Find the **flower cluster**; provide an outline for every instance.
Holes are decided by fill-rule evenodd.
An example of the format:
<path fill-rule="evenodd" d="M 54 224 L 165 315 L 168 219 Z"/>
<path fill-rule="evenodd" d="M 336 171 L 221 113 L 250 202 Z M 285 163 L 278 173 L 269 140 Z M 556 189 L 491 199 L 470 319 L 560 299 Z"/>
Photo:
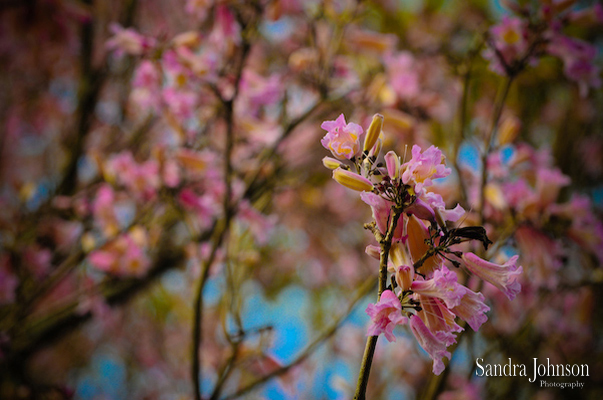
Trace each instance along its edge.
<path fill-rule="evenodd" d="M 578 84 L 580 94 L 583 98 L 588 94 L 589 88 L 601 88 L 600 67 L 596 63 L 597 50 L 595 46 L 587 42 L 565 34 L 564 28 L 586 27 L 590 24 L 600 25 L 603 21 L 603 8 L 599 3 L 590 8 L 575 9 L 571 8 L 572 2 L 559 2 L 532 9 L 508 2 L 507 5 L 516 16 L 505 16 L 499 24 L 489 28 L 489 47 L 483 51 L 483 56 L 490 61 L 490 69 L 501 75 L 514 75 L 527 65 L 536 63 L 539 56 L 546 54 L 559 58 L 564 63 L 564 74 L 569 80 Z"/>
<path fill-rule="evenodd" d="M 511 257 L 503 264 L 490 263 L 471 252 L 463 252 L 458 245 L 464 242 L 478 240 L 486 250 L 491 243 L 484 228 L 479 226 L 451 227 L 449 223 L 458 221 L 465 212 L 459 204 L 453 209 L 446 209 L 443 197 L 430 191 L 434 179 L 447 177 L 452 171 L 445 166 L 445 157 L 439 149 L 433 146 L 424 151 L 417 145 L 413 146 L 410 160 L 405 162 L 392 150 L 381 157 L 383 116 L 376 114 L 361 144 L 362 128 L 354 123 L 346 124 L 342 114 L 337 121 L 326 121 L 322 125 L 328 132 L 321 142 L 338 160 L 326 156 L 322 163 L 333 170 L 333 178 L 343 186 L 360 192 L 361 199 L 371 207 L 374 221 L 366 226 L 373 231 L 380 245 L 368 245 L 367 253 L 381 262 L 387 269 L 391 284 L 381 292 L 378 302 L 368 306 L 366 312 L 372 318 L 367 335 L 376 336 L 383 333 L 389 341 L 395 341 L 394 327 L 409 322 L 410 328 L 420 345 L 434 361 L 433 372 L 440 375 L 444 368 L 443 358 L 451 356 L 446 348 L 456 342 L 456 333 L 464 329 L 455 322 L 456 316 L 463 320 L 476 331 L 487 319 L 486 313 L 489 309 L 482 294 L 471 290 L 459 282 L 459 275 L 448 266 L 461 267 L 499 289 L 511 300 L 521 291 L 517 278 L 524 271 L 517 263 L 518 256 Z"/>

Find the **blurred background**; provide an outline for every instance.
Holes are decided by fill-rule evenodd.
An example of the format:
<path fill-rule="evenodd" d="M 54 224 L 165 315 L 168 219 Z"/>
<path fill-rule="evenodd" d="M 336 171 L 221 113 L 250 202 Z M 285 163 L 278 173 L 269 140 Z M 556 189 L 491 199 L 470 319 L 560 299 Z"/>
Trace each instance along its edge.
<path fill-rule="evenodd" d="M 451 209 L 458 203 L 468 212 L 460 224 L 485 226 L 493 244 L 487 255 L 495 263 L 520 254 L 522 292 L 512 302 L 490 285 L 467 280 L 468 286 L 483 293 L 491 310 L 479 332 L 463 331 L 448 368 L 438 377 L 431 373 L 432 362 L 407 329 L 397 328 L 395 344 L 379 339 L 366 397 L 373 399 L 599 399 L 603 397 L 603 222 L 603 96 L 601 85 L 603 6 L 595 1 L 472 1 L 131 0 L 2 0 L 0 12 L 0 399 L 185 399 L 217 399 L 349 399 L 353 396 L 369 320 L 364 308 L 375 299 L 378 263 L 364 252 L 375 239 L 362 226 L 373 217 L 357 193 L 336 184 L 320 159 L 331 154 L 321 146 L 321 123 L 341 115 L 367 129 L 374 113 L 384 114 L 383 149 L 409 156 L 412 145 L 440 147 L 453 174 L 434 185 Z M 498 364 L 526 363 L 530 377 L 534 357 L 542 363 L 589 365 L 589 376 L 545 378 L 550 382 L 584 382 L 583 389 L 542 388 L 525 377 L 476 377 L 475 358 Z"/>

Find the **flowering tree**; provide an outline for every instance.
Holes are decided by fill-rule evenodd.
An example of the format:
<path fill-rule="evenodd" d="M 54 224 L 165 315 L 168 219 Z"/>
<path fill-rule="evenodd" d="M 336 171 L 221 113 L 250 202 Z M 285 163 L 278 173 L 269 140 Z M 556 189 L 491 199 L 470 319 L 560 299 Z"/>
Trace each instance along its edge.
<path fill-rule="evenodd" d="M 600 392 L 601 351 L 598 344 L 603 226 L 600 216 L 602 161 L 600 73 L 597 43 L 601 38 L 603 7 L 571 1 L 504 2 L 505 10 L 480 0 L 451 5 L 432 0 L 413 6 L 387 1 L 206 0 L 148 1 L 39 0 L 0 4 L 0 127 L 0 205 L 0 398 L 157 398 L 234 399 L 253 395 L 265 398 L 387 398 L 465 398 L 561 395 L 520 377 L 476 379 L 475 358 L 528 364 L 534 358 L 565 364 L 589 364 L 585 393 L 595 399 Z M 320 158 L 336 182 L 329 181 Z M 376 342 L 381 334 L 392 344 Z"/>

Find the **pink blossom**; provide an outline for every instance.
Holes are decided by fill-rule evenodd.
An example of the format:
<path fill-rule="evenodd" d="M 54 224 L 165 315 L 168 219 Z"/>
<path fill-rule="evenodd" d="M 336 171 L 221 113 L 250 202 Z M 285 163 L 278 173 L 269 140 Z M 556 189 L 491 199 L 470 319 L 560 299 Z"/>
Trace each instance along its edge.
<path fill-rule="evenodd" d="M 484 303 L 484 297 L 481 293 L 477 293 L 469 289 L 465 288 L 465 293 L 461 300 L 460 304 L 451 309 L 452 312 L 469 324 L 474 331 L 477 331 L 482 324 L 488 320 L 486 313 L 491 309 Z"/>
<path fill-rule="evenodd" d="M 112 24 L 110 28 L 114 36 L 106 42 L 106 48 L 110 50 L 115 50 L 117 55 L 119 56 L 123 54 L 136 55 L 140 55 L 155 45 L 155 39 L 145 37 L 132 28 L 124 28 L 117 24 Z"/>
<path fill-rule="evenodd" d="M 130 151 L 125 151 L 113 157 L 109 161 L 109 168 L 118 181 L 136 195 L 144 200 L 149 200 L 155 197 L 157 190 L 161 184 L 159 172 L 159 165 L 156 161 L 152 159 L 140 164 L 136 163 Z"/>
<path fill-rule="evenodd" d="M 557 241 L 543 232 L 529 226 L 519 226 L 516 231 L 514 237 L 521 254 L 522 262 L 527 265 L 531 283 L 536 286 L 543 286 L 552 289 L 557 285 L 559 278 L 557 272 L 562 265 L 561 258 L 564 254 L 563 249 Z"/>
<path fill-rule="evenodd" d="M 376 222 L 377 227 L 382 234 L 386 234 L 387 230 L 389 229 L 389 225 L 391 210 L 393 203 L 374 193 L 370 192 L 362 192 L 360 195 L 362 201 L 371 207 L 373 217 Z M 394 234 L 394 239 L 401 240 L 403 233 L 403 227 L 402 218 L 400 218 L 397 224 Z"/>
<path fill-rule="evenodd" d="M 433 210 L 439 212 L 445 221 L 457 222 L 465 213 L 465 210 L 458 203 L 454 209 L 447 209 L 444 201 L 441 195 L 437 193 L 433 192 L 425 192 L 422 197 L 429 205 Z"/>
<path fill-rule="evenodd" d="M 109 237 L 115 235 L 119 230 L 119 222 L 116 216 L 114 207 L 115 203 L 115 194 L 112 188 L 109 184 L 103 183 L 96 192 L 96 196 L 93 201 L 92 208 L 95 224 L 97 224 L 105 236 Z"/>
<path fill-rule="evenodd" d="M 326 121 L 321 124 L 321 128 L 328 132 L 320 142 L 326 149 L 330 150 L 335 157 L 341 160 L 350 159 L 360 154 L 362 148 L 361 141 L 363 133 L 363 128 L 359 125 L 351 122 L 346 124 L 345 118 L 342 113 L 335 121 Z"/>
<path fill-rule="evenodd" d="M 538 197 L 538 202 L 541 207 L 544 208 L 556 202 L 559 193 L 561 188 L 571 183 L 570 178 L 562 173 L 558 168 L 538 168 L 536 172 L 536 181 L 535 190 Z"/>
<path fill-rule="evenodd" d="M 495 48 L 489 48 L 483 52 L 483 56 L 490 61 L 490 69 L 495 72 L 502 75 L 506 74 L 506 67 L 512 66 L 514 62 L 518 61 L 524 57 L 529 45 L 527 38 L 527 29 L 525 23 L 522 19 L 515 17 L 509 17 L 505 16 L 500 24 L 493 26 L 490 30 L 492 41 L 491 45 Z"/>
<path fill-rule="evenodd" d="M 131 93 L 131 100 L 143 110 L 149 110 L 158 111 L 161 103 L 161 97 L 159 93 L 161 82 L 161 78 L 160 73 L 154 63 L 148 60 L 143 60 L 138 66 L 134 74 L 132 85 L 133 89 Z"/>
<path fill-rule="evenodd" d="M 519 256 L 516 255 L 510 258 L 507 262 L 502 265 L 492 263 L 484 260 L 472 253 L 467 252 L 463 254 L 462 258 L 467 268 L 474 274 L 493 285 L 503 292 L 512 301 L 520 291 L 521 286 L 517 279 L 523 271 L 523 267 L 515 265 Z"/>
<path fill-rule="evenodd" d="M 463 331 L 463 328 L 455 322 L 455 316 L 445 304 L 440 299 L 419 294 L 414 295 L 420 302 L 422 310 L 418 312 L 418 316 L 422 319 L 426 326 L 433 332 L 445 332 L 450 333 Z M 455 336 L 453 335 L 448 336 L 449 341 L 445 342 L 447 346 L 455 342 Z"/>
<path fill-rule="evenodd" d="M 159 72 L 157 68 L 153 62 L 148 60 L 142 60 L 136 69 L 134 74 L 133 81 L 133 87 L 137 88 L 141 87 L 151 89 L 155 89 L 159 86 L 161 77 Z"/>
<path fill-rule="evenodd" d="M 222 38 L 232 41 L 234 43 L 240 43 L 240 28 L 233 14 L 226 5 L 220 3 L 216 8 L 215 22 L 217 26 Z"/>
<path fill-rule="evenodd" d="M 451 172 L 451 168 L 446 168 L 445 163 L 445 158 L 441 151 L 436 146 L 431 146 L 422 153 L 421 148 L 417 145 L 413 145 L 412 152 L 412 156 L 411 160 L 405 163 L 402 167 L 404 171 L 402 178 L 403 183 L 413 186 L 415 193 L 419 194 L 423 188 L 433 185 L 432 179 L 447 177 Z"/>
<path fill-rule="evenodd" d="M 174 159 L 169 159 L 164 162 L 162 168 L 162 177 L 164 182 L 167 187 L 173 188 L 179 185 L 180 181 L 180 171 L 177 163 Z"/>
<path fill-rule="evenodd" d="M 423 296 L 436 297 L 443 300 L 448 308 L 452 308 L 459 305 L 463 296 L 464 296 L 466 288 L 457 282 L 457 275 L 444 266 L 442 268 L 435 271 L 431 279 L 421 281 L 416 279 L 411 286 L 411 290 Z"/>
<path fill-rule="evenodd" d="M 595 65 L 596 51 L 596 47 L 584 41 L 560 34 L 554 34 L 551 39 L 548 48 L 549 53 L 558 57 L 564 62 L 564 73 L 567 78 L 578 83 L 581 97 L 585 97 L 588 93 L 589 87 L 596 88 L 600 88 L 602 82 L 600 76 L 600 69 Z"/>
<path fill-rule="evenodd" d="M 366 309 L 366 313 L 370 316 L 372 322 L 368 329 L 368 336 L 377 336 L 383 333 L 388 341 L 395 343 L 396 339 L 393 333 L 394 326 L 404 323 L 405 319 L 401 312 L 401 305 L 399 300 L 395 294 L 390 290 L 384 290 L 377 304 L 369 304 Z"/>
<path fill-rule="evenodd" d="M 409 52 L 400 52 L 399 54 L 386 56 L 384 60 L 388 70 L 389 79 L 392 88 L 399 98 L 407 100 L 416 97 L 420 92 L 419 78 L 418 69 L 413 55 Z"/>
<path fill-rule="evenodd" d="M 163 90 L 163 100 L 173 114 L 180 119 L 187 119 L 192 117 L 198 100 L 197 96 L 194 92 L 185 90 L 178 90 L 172 87 Z"/>
<path fill-rule="evenodd" d="M 246 69 L 243 74 L 240 85 L 241 94 L 247 99 L 245 112 L 248 113 L 255 114 L 260 106 L 275 104 L 280 98 L 283 92 L 283 88 L 280 76 L 276 75 L 270 75 L 269 77 L 265 78 L 249 69 Z"/>
<path fill-rule="evenodd" d="M 409 206 L 404 209 L 405 213 L 413 215 L 422 220 L 431 221 L 435 221 L 435 212 L 431 205 L 426 202 L 421 198 L 417 197 L 413 203 Z"/>
<path fill-rule="evenodd" d="M 185 10 L 187 14 L 192 15 L 200 22 L 204 21 L 206 19 L 208 11 L 215 1 L 212 0 L 186 0 Z"/>
<path fill-rule="evenodd" d="M 426 327 L 421 318 L 415 315 L 410 317 L 410 328 L 420 345 L 429 355 L 433 360 L 433 373 L 439 375 L 444 370 L 445 366 L 442 360 L 443 357 L 450 359 L 452 354 L 446 350 L 447 346 L 446 344 L 449 340 L 450 333 L 440 332 L 433 333 Z"/>
<path fill-rule="evenodd" d="M 128 233 L 112 240 L 100 249 L 91 252 L 88 258 L 89 262 L 95 267 L 103 271 L 111 273 L 120 276 L 143 276 L 147 271 L 150 266 L 150 261 L 145 251 L 144 247 L 146 243 L 146 231 L 142 228 L 138 227 L 133 229 Z"/>

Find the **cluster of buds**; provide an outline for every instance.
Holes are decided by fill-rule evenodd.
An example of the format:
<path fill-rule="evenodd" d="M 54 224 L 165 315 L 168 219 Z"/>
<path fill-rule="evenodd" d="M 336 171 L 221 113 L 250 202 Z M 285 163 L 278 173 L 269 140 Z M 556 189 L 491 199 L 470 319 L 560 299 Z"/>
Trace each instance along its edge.
<path fill-rule="evenodd" d="M 501 265 L 491 263 L 470 252 L 463 252 L 457 246 L 464 242 L 478 240 L 486 251 L 491 242 L 482 226 L 451 227 L 466 213 L 460 205 L 447 210 L 442 196 L 428 190 L 433 184 L 434 179 L 447 177 L 451 171 L 445 164 L 445 157 L 439 149 L 433 146 L 424 151 L 416 145 L 412 148 L 410 160 L 404 161 L 393 150 L 381 156 L 383 137 L 383 116 L 376 114 L 365 135 L 360 125 L 352 123 L 346 124 L 343 114 L 335 121 L 326 121 L 321 126 L 328 132 L 322 140 L 323 146 L 331 151 L 335 158 L 325 157 L 322 164 L 333 170 L 333 178 L 343 186 L 359 192 L 362 200 L 371 207 L 374 221 L 364 226 L 373 232 L 379 244 L 367 246 L 367 254 L 379 260 L 382 268 L 387 271 L 389 285 L 381 291 L 378 302 L 367 307 L 367 313 L 371 318 L 368 336 L 377 336 L 382 332 L 389 341 L 395 341 L 393 327 L 408 323 L 418 342 L 434 361 L 433 372 L 440 375 L 444 368 L 443 358 L 452 356 L 446 349 L 456 341 L 456 333 L 464 329 L 454 321 L 458 316 L 476 331 L 487 319 L 486 313 L 489 309 L 482 294 L 471 290 L 459 282 L 455 270 L 461 267 L 503 291 L 511 301 L 522 288 L 516 279 L 522 272 L 522 267 L 517 265 L 517 255 Z"/>

